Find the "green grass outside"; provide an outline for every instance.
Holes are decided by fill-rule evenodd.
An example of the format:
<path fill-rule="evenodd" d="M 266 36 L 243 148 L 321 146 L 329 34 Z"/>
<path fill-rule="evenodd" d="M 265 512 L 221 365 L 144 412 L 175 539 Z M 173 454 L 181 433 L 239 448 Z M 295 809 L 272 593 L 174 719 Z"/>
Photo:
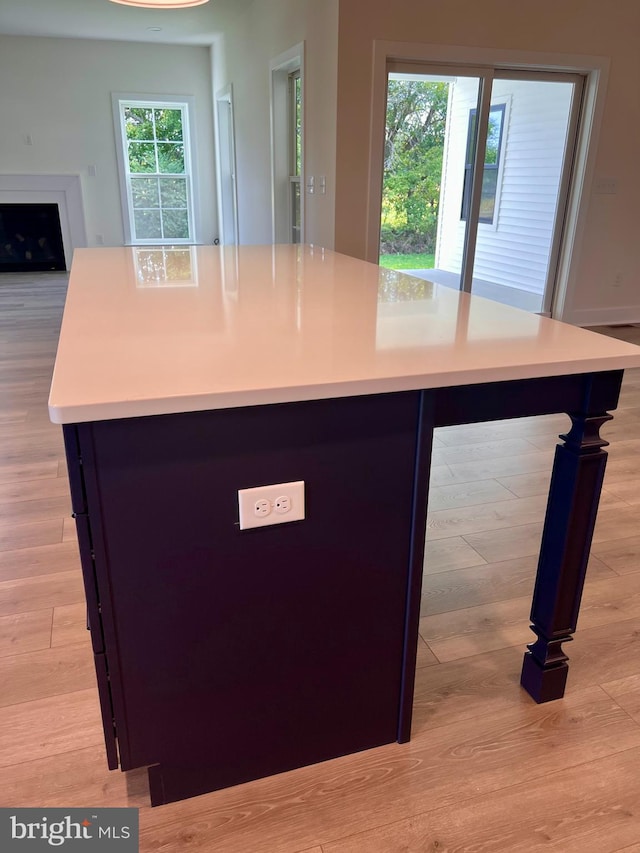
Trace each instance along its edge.
<path fill-rule="evenodd" d="M 404 269 L 433 269 L 435 261 L 435 254 L 418 253 L 416 254 L 382 254 L 379 258 L 379 263 L 382 267 L 399 270 Z"/>

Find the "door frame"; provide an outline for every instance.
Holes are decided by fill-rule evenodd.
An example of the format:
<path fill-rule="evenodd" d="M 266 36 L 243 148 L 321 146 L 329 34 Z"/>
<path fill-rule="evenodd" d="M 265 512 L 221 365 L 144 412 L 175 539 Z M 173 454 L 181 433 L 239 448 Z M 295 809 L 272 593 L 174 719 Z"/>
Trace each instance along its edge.
<path fill-rule="evenodd" d="M 292 230 L 290 195 L 290 146 L 291 142 L 290 119 L 289 80 L 292 72 L 299 72 L 302 93 L 301 114 L 301 159 L 300 182 L 300 242 L 304 242 L 305 228 L 305 72 L 304 52 L 305 45 L 301 42 L 273 59 L 269 64 L 270 83 L 271 182 L 272 222 L 272 243 L 290 243 Z"/>
<path fill-rule="evenodd" d="M 239 240 L 238 204 L 237 197 L 237 175 L 235 141 L 234 107 L 233 102 L 233 85 L 229 84 L 216 92 L 215 97 L 215 121 L 217 138 L 218 192 L 218 206 L 220 226 L 220 243 L 224 245 L 237 245 Z M 228 104 L 228 123 L 222 122 L 221 117 L 221 104 Z"/>
<path fill-rule="evenodd" d="M 433 73 L 432 68 L 457 66 L 472 74 L 476 70 L 492 74 L 499 72 L 559 72 L 582 75 L 585 79 L 581 113 L 578 124 L 569 184 L 566 188 L 568 196 L 563 221 L 558 227 L 562 232 L 562 239 L 555 247 L 556 279 L 553 294 L 548 294 L 546 312 L 560 320 L 568 308 L 576 286 L 577 266 L 575 262 L 584 236 L 587 216 L 587 205 L 582 202 L 589 197 L 594 178 L 596 157 L 610 63 L 609 58 L 596 56 L 515 51 L 376 40 L 374 45 L 369 162 L 366 252 L 366 260 L 378 263 L 386 114 L 387 64 L 392 61 L 417 63 L 424 68 L 424 73 Z"/>

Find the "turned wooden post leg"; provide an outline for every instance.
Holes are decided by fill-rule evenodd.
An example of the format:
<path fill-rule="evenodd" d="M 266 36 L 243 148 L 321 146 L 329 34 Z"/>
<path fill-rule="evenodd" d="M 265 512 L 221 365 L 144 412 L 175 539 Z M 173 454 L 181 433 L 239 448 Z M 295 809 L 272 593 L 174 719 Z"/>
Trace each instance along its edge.
<path fill-rule="evenodd" d="M 532 631 L 538 636 L 525 653 L 520 683 L 538 703 L 563 697 L 568 671 L 568 659 L 562 648 L 563 643 L 571 640 L 575 630 L 607 456 L 602 448 L 609 444 L 598 436 L 602 424 L 611 419 L 611 415 L 605 413 L 594 415 L 571 415 L 572 427 L 569 433 L 560 437 L 565 443 L 557 446 L 555 456 L 531 613 Z"/>

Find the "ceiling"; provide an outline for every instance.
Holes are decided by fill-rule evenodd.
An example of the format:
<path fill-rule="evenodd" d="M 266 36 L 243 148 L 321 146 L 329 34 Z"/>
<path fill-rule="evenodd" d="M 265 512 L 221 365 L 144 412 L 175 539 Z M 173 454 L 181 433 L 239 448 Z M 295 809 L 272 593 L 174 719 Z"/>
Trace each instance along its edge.
<path fill-rule="evenodd" d="M 224 29 L 227 23 L 254 0 L 211 0 L 207 4 L 181 10 L 154 10 L 125 6 L 105 0 L 0 0 L 0 34 L 101 39 L 206 45 L 211 44 Z"/>

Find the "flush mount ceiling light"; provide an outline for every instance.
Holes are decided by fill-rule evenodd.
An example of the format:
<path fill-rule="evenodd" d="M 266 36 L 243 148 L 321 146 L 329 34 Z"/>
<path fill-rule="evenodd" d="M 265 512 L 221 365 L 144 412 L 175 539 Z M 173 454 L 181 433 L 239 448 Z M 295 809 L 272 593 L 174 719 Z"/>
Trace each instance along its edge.
<path fill-rule="evenodd" d="M 184 8 L 196 6 L 209 2 L 209 0 L 111 0 L 111 2 L 118 3 L 122 5 L 136 6 L 144 8 L 159 9 Z"/>

